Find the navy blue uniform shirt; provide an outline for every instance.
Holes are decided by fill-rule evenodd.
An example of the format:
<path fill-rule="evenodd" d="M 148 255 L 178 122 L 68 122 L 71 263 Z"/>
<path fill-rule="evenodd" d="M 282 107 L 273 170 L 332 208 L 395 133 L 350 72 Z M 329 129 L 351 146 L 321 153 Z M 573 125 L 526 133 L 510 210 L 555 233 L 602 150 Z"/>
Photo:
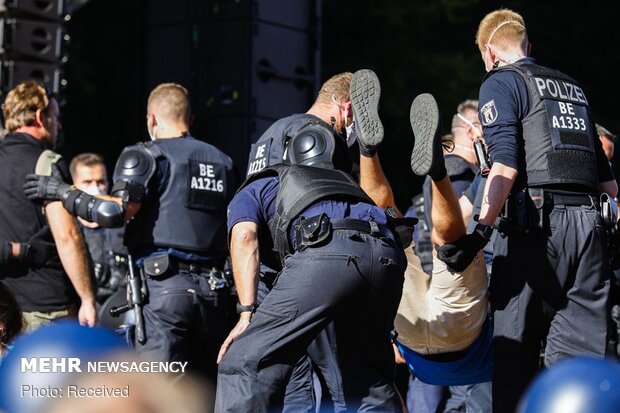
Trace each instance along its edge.
<path fill-rule="evenodd" d="M 266 177 L 254 181 L 238 192 L 228 206 L 228 228 L 229 234 L 234 225 L 240 222 L 252 222 L 256 224 L 268 234 L 267 224 L 275 212 L 275 202 L 279 187 L 279 177 Z M 379 207 L 363 203 L 350 204 L 342 201 L 321 200 L 306 209 L 302 214 L 307 217 L 312 217 L 324 213 L 332 219 L 350 218 L 376 222 L 380 224 L 386 224 L 387 220 L 384 210 Z"/>
<path fill-rule="evenodd" d="M 530 109 L 528 88 L 522 76 L 513 71 L 502 71 L 494 74 L 483 82 L 480 89 L 479 98 L 480 106 L 479 117 L 483 126 L 483 130 L 490 156 L 493 162 L 498 162 L 518 170 L 525 170 L 525 161 L 523 147 L 521 121 L 528 113 Z M 494 105 L 497 116 L 495 120 L 490 121 L 482 114 L 482 107 L 490 104 Z M 524 58 L 522 62 L 535 64 L 534 58 Z"/>

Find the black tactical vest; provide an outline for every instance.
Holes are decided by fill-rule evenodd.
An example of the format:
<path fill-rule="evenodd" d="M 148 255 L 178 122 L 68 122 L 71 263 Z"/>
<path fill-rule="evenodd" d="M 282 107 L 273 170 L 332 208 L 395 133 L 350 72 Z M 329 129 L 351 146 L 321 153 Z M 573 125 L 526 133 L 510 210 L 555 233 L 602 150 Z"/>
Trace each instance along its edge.
<path fill-rule="evenodd" d="M 372 205 L 376 205 L 351 177 L 351 176 L 341 171 L 300 165 L 286 165 L 282 164 L 272 166 L 264 169 L 250 178 L 241 186 L 240 190 L 251 182 L 257 179 L 270 176 L 278 176 L 280 181 L 275 206 L 275 213 L 268 223 L 274 246 L 274 250 L 284 257 L 291 253 L 291 245 L 289 241 L 289 234 L 292 222 L 305 210 L 318 201 L 325 199 L 343 201 L 354 203 L 363 202 Z"/>
<path fill-rule="evenodd" d="M 170 167 L 166 188 L 161 191 L 158 199 L 146 198 L 134 220 L 128 224 L 127 231 L 134 242 L 127 244 L 131 248 L 136 246 L 145 247 L 170 247 L 193 251 L 210 256 L 225 254 L 227 233 L 226 224 L 226 208 L 235 187 L 232 163 L 229 157 L 210 144 L 186 136 L 181 138 L 162 139 L 144 144 L 144 148 L 156 159 L 165 157 Z M 140 239 L 136 241 L 132 235 L 139 234 Z"/>
<path fill-rule="evenodd" d="M 248 168 L 246 176 L 248 177 L 260 171 L 266 167 L 283 163 L 285 147 L 288 140 L 297 135 L 302 128 L 310 124 L 321 124 L 326 127 L 330 127 L 324 122 L 315 116 L 307 114 L 295 114 L 279 120 L 278 120 L 267 129 L 261 136 L 256 143 L 252 144 L 248 162 Z"/>
<path fill-rule="evenodd" d="M 573 79 L 557 71 L 534 64 L 520 62 L 495 69 L 487 74 L 487 78 L 500 71 L 514 71 L 523 77 L 529 89 L 530 101 L 530 111 L 522 121 L 527 180 L 527 185 L 531 187 L 551 185 L 579 185 L 596 189 L 599 183 L 594 143 L 597 138 L 586 97 L 583 91 Z M 484 117 L 484 107 L 482 113 Z"/>

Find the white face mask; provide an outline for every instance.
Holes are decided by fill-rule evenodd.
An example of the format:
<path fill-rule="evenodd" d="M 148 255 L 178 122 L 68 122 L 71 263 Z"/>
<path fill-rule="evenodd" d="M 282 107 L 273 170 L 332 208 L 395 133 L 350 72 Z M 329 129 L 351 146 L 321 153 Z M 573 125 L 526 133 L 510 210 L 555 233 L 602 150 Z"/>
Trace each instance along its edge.
<path fill-rule="evenodd" d="M 97 195 L 103 195 L 104 193 L 98 186 L 94 185 L 90 185 L 83 188 L 82 191 L 90 195 L 96 196 Z"/>
<path fill-rule="evenodd" d="M 454 146 L 459 148 L 470 152 L 475 153 L 475 149 L 474 151 L 473 147 L 468 147 L 463 145 L 457 144 L 455 142 Z"/>
<path fill-rule="evenodd" d="M 479 126 L 474 125 L 471 121 L 459 113 L 457 113 L 457 117 L 471 127 L 475 132 L 475 138 L 478 139 L 478 138 L 482 138 L 482 134 L 481 127 Z"/>
<path fill-rule="evenodd" d="M 350 147 L 354 144 L 357 139 L 357 134 L 355 126 L 355 121 L 353 121 L 350 125 L 346 126 L 345 125 L 346 137 L 346 142 L 348 147 Z"/>

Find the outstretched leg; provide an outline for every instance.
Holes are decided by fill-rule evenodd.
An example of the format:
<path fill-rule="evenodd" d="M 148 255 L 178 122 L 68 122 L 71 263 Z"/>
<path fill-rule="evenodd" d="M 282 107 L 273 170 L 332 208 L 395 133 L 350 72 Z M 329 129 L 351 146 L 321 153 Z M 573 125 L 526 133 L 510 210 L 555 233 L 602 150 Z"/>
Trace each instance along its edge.
<path fill-rule="evenodd" d="M 382 142 L 384 135 L 384 130 L 378 112 L 378 108 L 381 90 L 379 79 L 373 71 L 367 69 L 363 69 L 353 73 L 350 89 L 350 98 L 353 111 L 358 143 L 360 147 L 360 186 L 378 206 L 383 208 L 395 207 L 395 201 L 392 189 L 382 169 L 377 152 L 377 148 Z"/>
<path fill-rule="evenodd" d="M 432 180 L 432 201 L 431 216 L 433 227 L 431 236 L 434 243 L 440 245 L 453 242 L 465 235 L 465 227 L 458 199 L 446 171 L 443 155 L 440 131 L 440 116 L 437 104 L 433 96 L 429 94 L 421 94 L 415 98 L 411 106 L 410 115 L 410 120 L 415 138 L 411 161 L 413 171 L 418 175 L 429 175 Z"/>

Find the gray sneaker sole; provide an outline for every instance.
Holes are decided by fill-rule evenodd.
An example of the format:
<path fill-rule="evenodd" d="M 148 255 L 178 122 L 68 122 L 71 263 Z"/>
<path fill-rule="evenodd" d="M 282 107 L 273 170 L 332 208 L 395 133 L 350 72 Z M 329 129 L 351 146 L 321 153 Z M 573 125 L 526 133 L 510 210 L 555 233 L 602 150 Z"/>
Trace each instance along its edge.
<path fill-rule="evenodd" d="M 440 120 L 439 110 L 435 99 L 431 94 L 425 93 L 417 96 L 412 103 L 410 111 L 410 121 L 414 136 L 414 145 L 411 157 L 411 165 L 413 172 L 417 175 L 423 176 L 427 175 L 433 166 L 433 151 L 437 150 L 441 151 L 441 143 L 439 134 Z"/>
<path fill-rule="evenodd" d="M 372 70 L 364 69 L 356 72 L 353 75 L 350 87 L 350 95 L 357 134 L 357 138 L 363 146 L 372 148 L 377 146 L 382 142 L 384 135 L 384 129 L 378 113 L 378 109 L 381 90 L 379 79 Z"/>

